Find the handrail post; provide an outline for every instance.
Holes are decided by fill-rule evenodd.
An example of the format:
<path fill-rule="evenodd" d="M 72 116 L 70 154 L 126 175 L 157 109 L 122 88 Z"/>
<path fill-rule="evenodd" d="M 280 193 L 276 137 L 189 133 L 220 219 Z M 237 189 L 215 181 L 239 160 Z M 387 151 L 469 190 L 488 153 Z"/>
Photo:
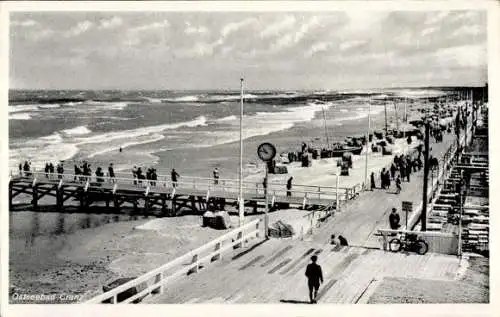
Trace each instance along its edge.
<path fill-rule="evenodd" d="M 195 254 L 192 259 L 192 263 L 190 264 L 196 264 L 196 266 L 190 270 L 192 271 L 190 272 L 197 273 L 198 271 L 199 264 L 198 261 L 198 254 Z"/>
<path fill-rule="evenodd" d="M 164 283 L 161 283 L 163 279 L 163 271 L 155 276 L 154 284 L 160 284 L 158 287 L 158 288 L 152 290 L 151 293 L 154 294 L 162 294 L 164 289 L 163 284 Z"/>

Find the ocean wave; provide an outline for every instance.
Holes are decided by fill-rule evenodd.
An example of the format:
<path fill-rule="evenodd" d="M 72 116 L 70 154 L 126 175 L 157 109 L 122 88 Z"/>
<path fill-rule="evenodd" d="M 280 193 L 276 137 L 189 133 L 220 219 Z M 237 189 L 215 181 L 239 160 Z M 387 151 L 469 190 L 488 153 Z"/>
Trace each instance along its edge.
<path fill-rule="evenodd" d="M 31 113 L 16 113 L 12 114 L 9 114 L 8 119 L 11 120 L 31 120 L 32 118 L 30 114 Z"/>
<path fill-rule="evenodd" d="M 96 106 L 95 110 L 105 109 L 106 110 L 121 110 L 125 109 L 128 105 L 130 103 L 121 101 L 119 102 L 113 102 L 93 101 L 89 101 L 85 103 L 85 105 Z"/>
<path fill-rule="evenodd" d="M 161 140 L 165 138 L 163 135 L 159 134 L 155 134 L 146 136 L 141 140 L 138 140 L 129 142 L 121 143 L 123 144 L 111 146 L 104 149 L 95 151 L 89 154 L 87 158 L 92 158 L 98 155 L 100 155 L 119 150 L 120 148 L 125 149 L 133 146 L 150 143 L 156 142 Z"/>
<path fill-rule="evenodd" d="M 35 111 L 39 110 L 39 105 L 35 104 L 28 104 L 24 105 L 14 105 L 16 106 L 10 105 L 8 107 L 8 112 L 11 113 L 22 112 Z"/>
<path fill-rule="evenodd" d="M 233 121 L 238 120 L 238 117 L 234 116 L 236 115 L 232 115 L 230 116 L 229 116 L 221 118 L 214 120 L 216 122 L 222 122 Z"/>
<path fill-rule="evenodd" d="M 349 112 L 349 110 L 347 109 L 340 109 L 340 112 L 345 113 Z"/>
<path fill-rule="evenodd" d="M 81 135 L 90 134 L 92 131 L 87 128 L 87 126 L 77 126 L 79 127 L 74 127 L 76 128 L 62 130 L 61 132 L 67 135 Z"/>
<path fill-rule="evenodd" d="M 207 120 L 204 116 L 200 116 L 190 121 L 182 122 L 171 124 L 166 124 L 144 127 L 133 129 L 105 133 L 89 137 L 82 138 L 78 138 L 76 140 L 79 144 L 98 143 L 108 142 L 114 140 L 123 139 L 127 138 L 128 139 L 154 133 L 159 133 L 165 130 L 169 130 L 184 127 L 194 127 L 199 126 L 206 125 Z"/>
<path fill-rule="evenodd" d="M 161 100 L 167 102 L 174 102 L 172 103 L 179 102 L 177 103 L 184 102 L 196 102 L 200 100 L 200 97 L 202 97 L 202 95 L 186 95 L 188 96 L 183 96 L 171 98 L 166 98 Z"/>
<path fill-rule="evenodd" d="M 45 104 L 37 106 L 42 109 L 49 109 L 60 108 L 60 104 Z"/>

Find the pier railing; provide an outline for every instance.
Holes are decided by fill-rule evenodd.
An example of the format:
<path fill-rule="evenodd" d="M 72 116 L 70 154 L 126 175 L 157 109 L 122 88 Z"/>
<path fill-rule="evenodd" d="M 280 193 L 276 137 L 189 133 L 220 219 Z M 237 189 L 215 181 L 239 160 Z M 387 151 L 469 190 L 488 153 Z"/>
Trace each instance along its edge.
<path fill-rule="evenodd" d="M 170 178 L 162 177 L 157 180 L 140 179 L 123 177 L 124 174 L 120 174 L 116 177 L 88 175 L 82 175 L 50 173 L 37 171 L 33 172 L 11 172 L 11 178 L 21 177 L 31 180 L 34 184 L 42 181 L 62 185 L 82 184 L 87 191 L 90 188 L 110 188 L 114 191 L 121 189 L 131 189 L 138 188 L 142 189 L 146 192 L 174 192 L 174 187 L 177 192 L 184 190 L 202 191 L 208 196 L 219 193 L 230 194 L 238 194 L 239 190 L 239 184 L 238 180 L 230 179 L 219 179 L 184 176 L 176 182 L 172 182 Z M 309 185 L 294 184 L 291 190 L 286 190 L 286 184 L 278 183 L 269 183 L 266 190 L 261 183 L 244 181 L 242 188 L 245 196 L 253 195 L 258 196 L 264 196 L 267 190 L 270 201 L 275 197 L 289 195 L 303 198 L 307 200 L 314 199 L 336 200 L 338 194 L 340 200 L 351 200 L 363 190 L 361 184 L 351 187 L 317 186 Z"/>
<path fill-rule="evenodd" d="M 221 260 L 224 254 L 231 250 L 243 247 L 248 240 L 257 238 L 264 238 L 263 230 L 260 226 L 261 219 L 256 219 L 247 223 L 242 226 L 227 233 L 218 238 L 211 241 L 198 248 L 187 253 L 159 267 L 111 290 L 95 297 L 85 302 L 89 304 L 104 303 L 109 303 L 113 304 L 122 303 L 129 303 L 140 300 L 149 295 L 160 294 L 164 291 L 165 284 L 177 278 L 197 272 L 202 266 L 205 267 L 214 261 Z M 135 289 L 135 294 L 129 298 L 124 298 L 131 289 Z"/>

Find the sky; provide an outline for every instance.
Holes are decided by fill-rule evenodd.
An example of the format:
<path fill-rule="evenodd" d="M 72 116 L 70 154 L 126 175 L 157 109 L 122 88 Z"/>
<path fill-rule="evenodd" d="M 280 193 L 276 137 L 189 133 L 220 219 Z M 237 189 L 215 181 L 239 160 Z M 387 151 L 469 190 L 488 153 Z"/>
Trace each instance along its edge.
<path fill-rule="evenodd" d="M 265 89 L 301 89 L 328 90 L 421 86 L 483 85 L 487 79 L 487 13 L 483 11 L 351 11 L 322 12 L 38 12 L 11 12 L 10 17 L 10 67 L 9 74 L 10 88 L 21 89 L 239 89 L 240 77 L 245 77 L 245 87 L 250 90 Z"/>

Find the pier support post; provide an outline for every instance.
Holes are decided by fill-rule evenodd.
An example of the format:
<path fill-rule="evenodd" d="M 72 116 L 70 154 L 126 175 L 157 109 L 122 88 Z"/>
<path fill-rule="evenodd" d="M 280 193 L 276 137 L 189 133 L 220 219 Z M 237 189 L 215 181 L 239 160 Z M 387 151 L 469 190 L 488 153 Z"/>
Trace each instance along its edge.
<path fill-rule="evenodd" d="M 56 208 L 57 212 L 61 212 L 62 211 L 63 199 L 63 192 L 62 188 L 58 187 L 56 189 Z"/>
<path fill-rule="evenodd" d="M 144 214 L 147 218 L 149 214 L 149 198 L 150 197 L 146 196 L 144 198 Z"/>
<path fill-rule="evenodd" d="M 32 195 L 33 199 L 32 202 L 33 206 L 33 210 L 36 211 L 38 210 L 38 195 L 37 184 L 35 184 L 32 189 Z"/>
<path fill-rule="evenodd" d="M 13 202 L 13 188 L 12 188 L 13 186 L 11 180 L 9 183 L 9 210 L 12 210 Z"/>
<path fill-rule="evenodd" d="M 165 216 L 166 214 L 166 201 L 167 201 L 165 193 L 164 195 L 163 193 L 161 197 L 162 205 L 161 209 L 162 211 L 162 215 Z"/>

